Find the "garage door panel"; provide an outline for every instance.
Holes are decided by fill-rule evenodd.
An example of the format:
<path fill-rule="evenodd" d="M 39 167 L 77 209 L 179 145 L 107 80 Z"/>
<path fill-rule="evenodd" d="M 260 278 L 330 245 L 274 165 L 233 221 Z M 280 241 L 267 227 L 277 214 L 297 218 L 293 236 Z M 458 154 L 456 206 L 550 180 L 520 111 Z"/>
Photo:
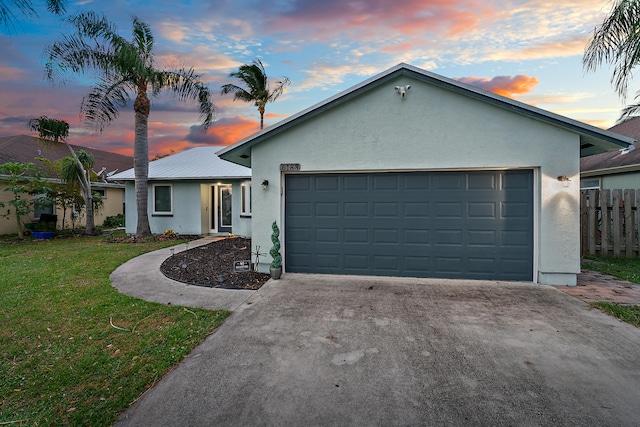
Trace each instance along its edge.
<path fill-rule="evenodd" d="M 472 218 L 493 219 L 497 218 L 497 213 L 496 204 L 492 202 L 467 202 L 467 218 Z"/>
<path fill-rule="evenodd" d="M 339 183 L 340 181 L 338 176 L 324 175 L 326 176 L 318 176 L 315 180 L 315 191 L 326 191 L 335 192 L 339 191 Z"/>
<path fill-rule="evenodd" d="M 501 217 L 505 219 L 516 218 L 530 219 L 531 203 L 525 202 L 501 202 Z"/>
<path fill-rule="evenodd" d="M 373 229 L 373 237 L 371 244 L 388 244 L 397 245 L 400 243 L 397 229 Z"/>
<path fill-rule="evenodd" d="M 429 203 L 425 201 L 423 202 L 406 202 L 403 204 L 404 214 L 404 219 L 411 218 L 420 218 L 424 219 L 429 217 Z"/>
<path fill-rule="evenodd" d="M 373 214 L 374 218 L 390 218 L 397 219 L 399 214 L 400 209 L 397 202 L 375 202 L 372 204 L 373 210 Z"/>
<path fill-rule="evenodd" d="M 463 174 L 459 173 L 435 173 L 431 176 L 434 181 L 434 190 L 438 191 L 442 191 L 461 190 L 464 188 L 463 183 L 464 183 Z"/>
<path fill-rule="evenodd" d="M 399 189 L 398 176 L 395 174 L 377 174 L 372 176 L 373 180 L 372 190 L 375 192 L 384 191 L 398 191 Z"/>
<path fill-rule="evenodd" d="M 517 280 L 533 280 L 533 172 L 526 171 L 482 171 L 305 175 L 286 175 L 285 180 L 285 270 L 292 272 L 409 276 Z"/>
<path fill-rule="evenodd" d="M 494 172 L 477 172 L 471 176 L 471 180 L 467 174 L 467 188 L 470 190 L 486 190 L 495 191 L 498 186 L 498 174 Z"/>

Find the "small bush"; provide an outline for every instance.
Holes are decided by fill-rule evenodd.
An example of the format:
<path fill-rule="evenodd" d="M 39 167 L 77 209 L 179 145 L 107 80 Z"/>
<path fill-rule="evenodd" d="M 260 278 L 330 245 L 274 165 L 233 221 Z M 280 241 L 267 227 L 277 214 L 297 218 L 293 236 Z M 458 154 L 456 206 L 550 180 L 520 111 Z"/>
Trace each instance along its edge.
<path fill-rule="evenodd" d="M 104 228 L 113 228 L 124 227 L 125 225 L 125 218 L 124 214 L 119 214 L 115 216 L 109 216 L 105 218 L 103 225 Z"/>

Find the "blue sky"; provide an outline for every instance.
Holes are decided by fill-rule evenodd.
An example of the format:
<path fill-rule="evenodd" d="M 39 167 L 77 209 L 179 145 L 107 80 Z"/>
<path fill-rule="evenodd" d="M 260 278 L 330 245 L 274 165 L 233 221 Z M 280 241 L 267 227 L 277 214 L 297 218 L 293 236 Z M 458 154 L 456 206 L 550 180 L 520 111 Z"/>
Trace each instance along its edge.
<path fill-rule="evenodd" d="M 232 101 L 232 95 L 220 96 L 220 86 L 234 81 L 227 74 L 259 57 L 273 80 L 286 75 L 293 82 L 276 102 L 267 106 L 266 127 L 401 62 L 405 62 L 580 121 L 607 129 L 615 123 L 623 104 L 611 88 L 609 67 L 585 75 L 581 63 L 587 37 L 608 13 L 612 3 L 605 0 L 359 0 L 318 0 L 122 1 L 84 0 L 67 4 L 68 14 L 91 10 L 107 15 L 122 35 L 130 39 L 132 15 L 148 23 L 154 33 L 157 65 L 172 68 L 176 66 L 195 67 L 211 89 L 217 109 L 217 121 L 205 136 L 199 129 L 197 106 L 177 102 L 168 97 L 153 98 L 149 127 L 149 151 L 151 156 L 201 145 L 229 145 L 259 130 L 259 114 L 252 104 Z M 71 30 L 61 19 L 46 12 L 43 1 L 34 1 L 40 16 L 20 19 L 14 28 L 0 27 L 0 136 L 28 134 L 27 120 L 43 115 L 68 121 L 72 127 L 69 142 L 130 155 L 133 151 L 133 113 L 130 107 L 122 110 L 121 117 L 98 136 L 85 128 L 78 114 L 82 97 L 88 93 L 93 75 L 77 76 L 64 86 L 52 87 L 43 77 L 43 48 Z"/>

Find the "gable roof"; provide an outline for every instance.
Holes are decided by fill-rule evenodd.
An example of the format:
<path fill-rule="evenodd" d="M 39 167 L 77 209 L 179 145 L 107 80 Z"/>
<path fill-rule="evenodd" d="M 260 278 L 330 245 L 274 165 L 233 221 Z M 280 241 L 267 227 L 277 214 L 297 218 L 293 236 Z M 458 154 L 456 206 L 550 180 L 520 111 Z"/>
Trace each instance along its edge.
<path fill-rule="evenodd" d="M 632 150 L 618 150 L 581 158 L 580 164 L 581 174 L 584 176 L 591 176 L 618 173 L 640 170 L 640 150 L 636 148 Z M 632 138 L 636 140 L 640 140 L 640 118 L 635 118 L 613 126 L 609 130 Z"/>
<path fill-rule="evenodd" d="M 196 147 L 149 163 L 149 180 L 194 180 L 213 179 L 236 178 L 251 178 L 251 172 L 249 168 L 231 163 L 221 159 L 217 156 L 216 152 L 223 148 L 223 146 L 210 146 L 206 147 Z M 134 169 L 130 169 L 110 177 L 109 180 L 134 180 Z"/>
<path fill-rule="evenodd" d="M 45 142 L 39 138 L 28 135 L 14 135 L 16 136 L 0 137 L 0 164 L 11 162 L 31 162 L 41 166 L 43 165 L 36 158 L 41 157 L 53 161 L 61 159 L 70 156 L 69 150 L 63 143 Z M 99 172 L 104 168 L 106 173 L 117 171 L 123 171 L 133 166 L 133 157 L 76 145 L 69 144 L 75 151 L 84 150 L 90 153 L 94 159 L 94 171 Z"/>
<path fill-rule="evenodd" d="M 219 151 L 217 155 L 226 160 L 249 167 L 251 154 L 251 147 L 301 122 L 309 119 L 335 106 L 400 76 L 408 76 L 470 97 L 536 120 L 567 129 L 580 135 L 580 157 L 623 148 L 633 143 L 633 139 L 597 128 L 593 126 L 492 93 L 484 90 L 404 63 L 401 63 L 323 101 L 285 119 L 276 124 Z"/>

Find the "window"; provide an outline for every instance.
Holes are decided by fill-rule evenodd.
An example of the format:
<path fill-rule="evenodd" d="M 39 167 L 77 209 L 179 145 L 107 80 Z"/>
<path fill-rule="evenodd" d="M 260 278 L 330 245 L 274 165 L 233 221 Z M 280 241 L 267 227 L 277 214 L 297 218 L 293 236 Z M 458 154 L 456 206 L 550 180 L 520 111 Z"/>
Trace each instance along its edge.
<path fill-rule="evenodd" d="M 172 215 L 172 185 L 157 185 L 153 185 L 153 189 L 152 193 L 153 197 L 153 215 Z"/>
<path fill-rule="evenodd" d="M 252 182 L 248 181 L 241 184 L 241 216 L 251 216 L 252 210 L 252 190 L 251 183 Z"/>
<path fill-rule="evenodd" d="M 92 192 L 99 194 L 104 200 L 106 197 L 106 189 L 102 188 L 92 188 Z"/>
<path fill-rule="evenodd" d="M 39 219 L 42 214 L 54 214 L 54 204 L 52 200 L 48 196 L 44 194 L 41 194 L 34 196 L 34 218 Z"/>
<path fill-rule="evenodd" d="M 600 178 L 585 178 L 580 180 L 580 189 L 583 190 L 596 189 L 600 189 Z"/>

